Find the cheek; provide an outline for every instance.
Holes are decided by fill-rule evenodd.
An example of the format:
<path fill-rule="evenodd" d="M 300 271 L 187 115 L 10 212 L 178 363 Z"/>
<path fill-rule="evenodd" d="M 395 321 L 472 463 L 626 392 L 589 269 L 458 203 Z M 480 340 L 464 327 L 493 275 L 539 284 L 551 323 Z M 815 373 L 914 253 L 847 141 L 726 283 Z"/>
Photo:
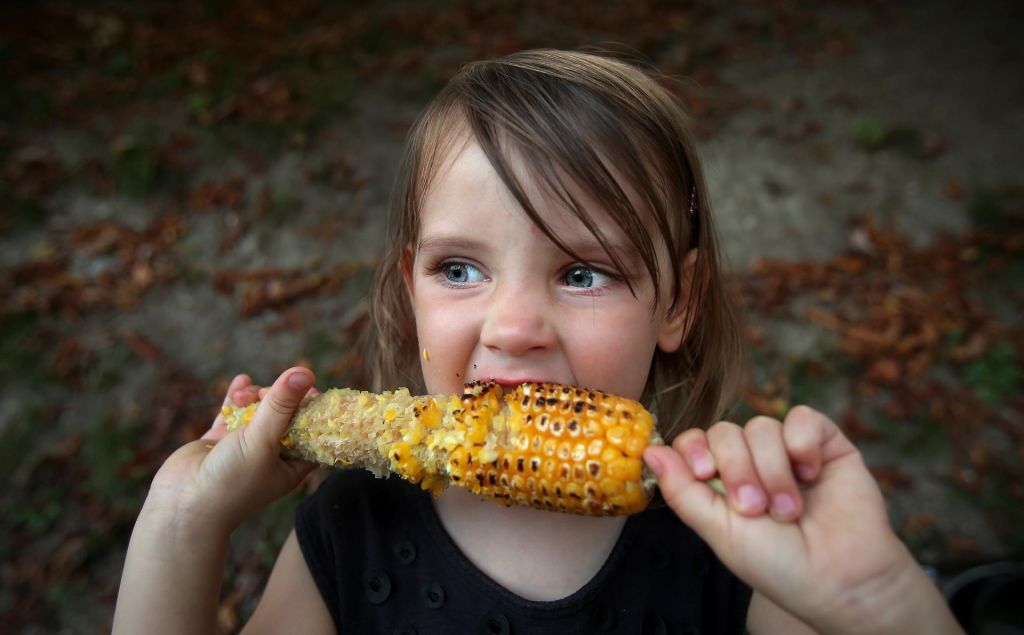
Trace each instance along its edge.
<path fill-rule="evenodd" d="M 572 365 L 578 381 L 582 384 L 604 390 L 627 398 L 640 399 L 647 380 L 656 344 L 656 334 L 644 316 L 631 315 L 620 320 L 612 320 L 599 327 L 576 329 L 573 343 L 566 349 L 572 352 Z"/>
<path fill-rule="evenodd" d="M 452 303 L 431 302 L 429 298 L 417 298 L 413 305 L 416 324 L 421 368 L 427 389 L 432 393 L 456 393 L 461 391 L 467 362 L 474 349 L 476 340 L 464 313 L 455 308 Z M 427 352 L 426 359 L 423 353 L 424 348 Z"/>

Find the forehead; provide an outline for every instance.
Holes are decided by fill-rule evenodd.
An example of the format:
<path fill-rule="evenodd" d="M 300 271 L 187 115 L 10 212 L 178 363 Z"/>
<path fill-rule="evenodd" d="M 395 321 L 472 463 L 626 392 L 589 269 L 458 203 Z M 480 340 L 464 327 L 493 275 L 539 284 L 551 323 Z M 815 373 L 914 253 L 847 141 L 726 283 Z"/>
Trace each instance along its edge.
<path fill-rule="evenodd" d="M 436 162 L 437 170 L 430 180 L 419 211 L 421 233 L 446 224 L 469 223 L 471 230 L 487 230 L 479 223 L 486 222 L 483 217 L 496 208 L 500 213 L 515 215 L 535 234 L 544 234 L 544 230 L 530 219 L 520 203 L 502 180 L 484 150 L 472 135 L 463 131 L 451 145 L 443 160 Z M 627 254 L 637 251 L 629 238 L 609 212 L 595 197 L 563 175 L 559 180 L 567 188 L 560 196 L 535 177 L 519 152 L 508 152 L 505 162 L 522 192 L 547 228 L 560 240 L 572 249 L 601 245 L 593 231 L 598 231 L 616 252 Z M 618 180 L 637 211 L 644 209 L 633 189 Z M 574 212 L 568 198 L 581 207 L 584 219 Z"/>

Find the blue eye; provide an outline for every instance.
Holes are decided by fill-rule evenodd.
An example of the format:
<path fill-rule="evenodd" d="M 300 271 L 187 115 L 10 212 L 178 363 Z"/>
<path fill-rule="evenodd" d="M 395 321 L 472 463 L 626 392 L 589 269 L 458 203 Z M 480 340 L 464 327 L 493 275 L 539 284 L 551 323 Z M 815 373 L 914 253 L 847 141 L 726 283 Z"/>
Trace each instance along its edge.
<path fill-rule="evenodd" d="M 448 262 L 441 265 L 440 269 L 446 281 L 455 284 L 464 284 L 483 281 L 484 275 L 475 267 L 466 263 L 458 262 Z"/>
<path fill-rule="evenodd" d="M 572 266 L 564 275 L 563 280 L 566 285 L 578 288 L 591 288 L 595 286 L 603 286 L 613 281 L 610 276 L 599 271 L 585 266 Z"/>

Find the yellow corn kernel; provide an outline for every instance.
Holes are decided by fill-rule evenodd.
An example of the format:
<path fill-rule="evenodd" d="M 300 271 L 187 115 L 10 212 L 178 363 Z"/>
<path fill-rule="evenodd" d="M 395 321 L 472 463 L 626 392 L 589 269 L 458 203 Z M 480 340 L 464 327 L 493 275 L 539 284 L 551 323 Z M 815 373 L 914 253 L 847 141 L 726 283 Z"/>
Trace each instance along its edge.
<path fill-rule="evenodd" d="M 595 391 L 554 384 L 527 383 L 507 392 L 493 383 L 468 384 L 462 396 L 412 396 L 405 389 L 379 394 L 337 388 L 305 400 L 282 442 L 289 455 L 335 465 L 364 467 L 381 476 L 390 471 L 437 495 L 449 484 L 457 485 L 505 505 L 512 504 L 591 515 L 626 514 L 643 510 L 654 488 L 654 477 L 644 472 L 640 457 L 648 444 L 658 440 L 651 415 L 636 402 Z M 230 429 L 248 423 L 256 404 L 245 408 L 225 407 L 224 416 Z"/>

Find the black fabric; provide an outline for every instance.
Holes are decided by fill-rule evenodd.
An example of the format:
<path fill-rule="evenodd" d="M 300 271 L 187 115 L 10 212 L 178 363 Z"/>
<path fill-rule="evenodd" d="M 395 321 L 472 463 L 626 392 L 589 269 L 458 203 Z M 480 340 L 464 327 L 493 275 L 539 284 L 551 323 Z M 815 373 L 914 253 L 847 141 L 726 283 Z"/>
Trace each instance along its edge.
<path fill-rule="evenodd" d="M 720 563 L 707 546 L 666 507 L 654 508 L 630 517 L 606 564 L 590 582 L 569 597 L 549 602 L 530 601 L 513 594 L 478 570 L 459 550 L 443 528 L 427 493 L 398 478 L 378 479 L 360 470 L 343 470 L 331 476 L 314 495 L 299 505 L 296 514 L 296 533 L 302 553 L 340 632 L 348 634 L 407 633 L 451 635 L 461 633 L 506 634 L 683 633 L 720 634 L 743 633 L 751 591 Z"/>

